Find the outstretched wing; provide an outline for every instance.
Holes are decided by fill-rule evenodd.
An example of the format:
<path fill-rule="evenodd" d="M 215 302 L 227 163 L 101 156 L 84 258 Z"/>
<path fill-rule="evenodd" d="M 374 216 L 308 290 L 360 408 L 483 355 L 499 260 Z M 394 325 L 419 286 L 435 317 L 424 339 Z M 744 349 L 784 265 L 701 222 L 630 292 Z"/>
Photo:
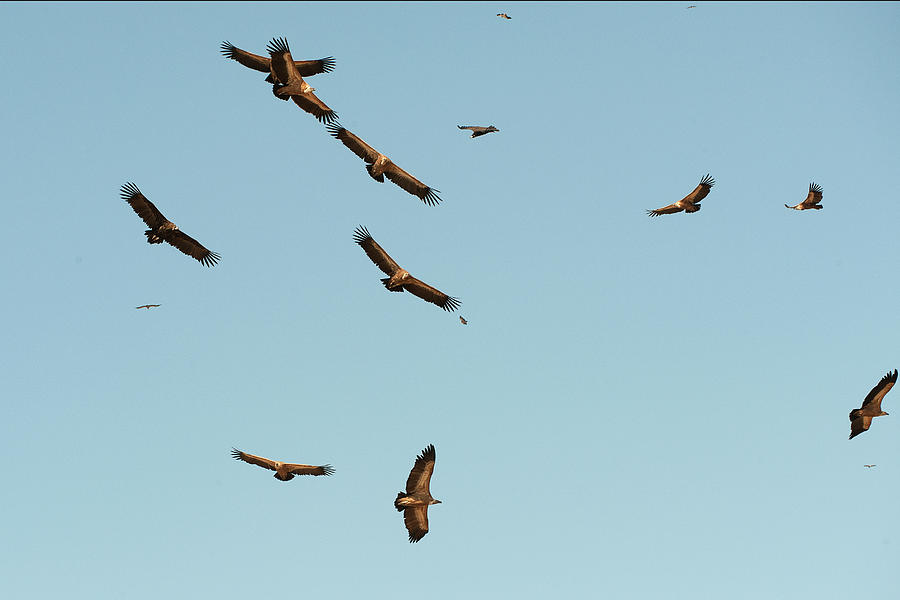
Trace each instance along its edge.
<path fill-rule="evenodd" d="M 869 393 L 864 400 L 861 408 L 870 407 L 877 411 L 881 411 L 881 404 L 884 397 L 897 381 L 898 372 L 895 368 L 894 373 L 888 372 Z"/>
<path fill-rule="evenodd" d="M 262 72 L 270 73 L 271 58 L 256 55 L 236 47 L 226 40 L 221 45 L 221 51 L 224 56 L 236 61 L 249 68 Z M 294 61 L 294 65 L 300 75 L 306 77 L 318 74 L 331 72 L 335 66 L 335 61 L 333 57 L 327 57 L 316 60 Z"/>
<path fill-rule="evenodd" d="M 312 92 L 308 92 L 300 95 L 292 95 L 291 98 L 300 108 L 316 117 L 317 121 L 330 125 L 337 122 L 338 114 L 331 109 Z"/>
<path fill-rule="evenodd" d="M 682 199 L 682 202 L 697 203 L 704 199 L 709 193 L 716 181 L 708 174 L 707 174 L 692 192 Z"/>
<path fill-rule="evenodd" d="M 428 520 L 427 515 L 428 505 L 408 507 L 404 509 L 404 520 L 409 536 L 409 541 L 413 543 L 417 542 L 423 538 L 428 532 Z"/>
<path fill-rule="evenodd" d="M 296 79 L 299 75 L 294 67 L 293 61 L 288 44 L 285 38 L 273 38 L 266 47 L 270 55 L 271 74 L 273 75 L 275 81 L 272 83 L 288 84 Z"/>
<path fill-rule="evenodd" d="M 328 73 L 334 70 L 337 61 L 332 57 L 327 57 L 314 60 L 294 61 L 295 68 L 302 77 L 307 77 L 322 73 Z"/>
<path fill-rule="evenodd" d="M 403 288 L 414 295 L 436 305 L 449 312 L 455 311 L 461 305 L 461 301 L 444 293 L 414 277 L 409 277 L 403 281 Z"/>
<path fill-rule="evenodd" d="M 239 460 L 274 471 L 277 470 L 276 461 L 242 452 L 233 448 L 231 454 L 234 459 Z"/>
<path fill-rule="evenodd" d="M 196 259 L 205 266 L 209 267 L 213 266 L 219 261 L 220 257 L 219 253 L 212 252 L 206 248 L 196 240 L 178 229 L 167 233 L 164 237 L 165 241 L 184 253 Z"/>
<path fill-rule="evenodd" d="M 406 488 L 407 494 L 419 494 L 424 493 L 430 496 L 430 480 L 434 469 L 435 459 L 435 449 L 432 443 L 418 455 L 407 481 Z M 427 533 L 427 518 L 425 530 Z"/>
<path fill-rule="evenodd" d="M 818 185 L 812 182 L 809 187 L 808 197 L 800 204 L 807 206 L 813 206 L 820 203 L 823 198 L 823 189 Z"/>
<path fill-rule="evenodd" d="M 392 162 L 385 169 L 384 174 L 388 179 L 406 191 L 418 197 L 428 205 L 432 206 L 442 201 L 437 194 L 438 190 L 429 187 L 402 169 Z"/>
<path fill-rule="evenodd" d="M 485 129 L 483 128 L 485 127 L 475 126 L 458 126 L 459 129 L 464 130 L 468 130 L 477 131 Z"/>
<path fill-rule="evenodd" d="M 672 214 L 680 212 L 684 209 L 677 204 L 679 203 L 674 203 L 667 206 L 658 209 L 652 210 L 646 210 L 647 214 L 651 217 L 656 217 L 665 214 Z"/>
<path fill-rule="evenodd" d="M 334 472 L 333 466 L 329 465 L 316 466 L 300 464 L 289 464 L 284 465 L 285 470 L 289 473 L 296 475 L 331 476 Z"/>
<path fill-rule="evenodd" d="M 401 269 L 398 265 L 371 236 L 365 227 L 360 226 L 354 231 L 353 240 L 362 247 L 369 258 L 378 266 L 381 271 L 390 276 Z"/>
<path fill-rule="evenodd" d="M 135 184 L 131 182 L 127 182 L 121 188 L 120 194 L 123 199 L 127 201 L 140 218 L 150 227 L 154 229 L 168 221 L 162 214 L 140 191 Z"/>
<path fill-rule="evenodd" d="M 353 133 L 340 126 L 340 123 L 328 124 L 327 130 L 330 134 L 341 142 L 355 154 L 363 160 L 370 164 L 375 162 L 380 153 L 370 146 Z"/>

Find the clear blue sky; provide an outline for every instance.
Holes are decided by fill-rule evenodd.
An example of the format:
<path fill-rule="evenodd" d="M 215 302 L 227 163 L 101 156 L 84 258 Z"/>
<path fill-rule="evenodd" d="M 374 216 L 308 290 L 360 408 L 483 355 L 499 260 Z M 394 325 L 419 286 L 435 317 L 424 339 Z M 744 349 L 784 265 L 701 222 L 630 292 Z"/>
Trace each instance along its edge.
<path fill-rule="evenodd" d="M 414 592 L 437 598 L 797 599 L 895 598 L 900 585 L 900 391 L 891 391 L 870 431 L 849 442 L 848 414 L 887 371 L 898 367 L 898 202 L 893 188 L 900 162 L 900 4 L 729 4 L 684 2 L 633 4 L 1 4 L 0 9 L 4 231 L 1 443 L 5 467 L 0 497 L 0 591 L 7 598 L 391 598 Z M 219 55 L 224 39 L 259 55 L 274 36 L 286 36 L 296 59 L 335 56 L 336 69 L 309 79 L 345 126 L 441 193 L 444 203 L 432 209 L 391 183 L 374 183 L 359 160 L 309 115 L 273 97 L 263 76 Z M 124 182 L 133 181 L 163 213 L 223 258 L 210 270 L 166 245 L 147 245 L 142 222 L 118 196 Z M 402 266 L 464 302 L 456 315 L 380 286 L 381 274 L 351 239 L 362 224 Z M 437 450 L 429 535 L 412 545 L 392 504 L 418 452 L 431 442 Z M 282 481 L 228 456 L 233 446 L 255 454 L 335 467 L 335 476 Z M 707 172 L 717 181 L 699 213 L 648 218 L 644 212 L 683 198 Z M 804 198 L 811 180 L 824 187 L 824 211 L 785 210 Z M 495 125 L 501 132 L 473 140 L 456 125 Z"/>

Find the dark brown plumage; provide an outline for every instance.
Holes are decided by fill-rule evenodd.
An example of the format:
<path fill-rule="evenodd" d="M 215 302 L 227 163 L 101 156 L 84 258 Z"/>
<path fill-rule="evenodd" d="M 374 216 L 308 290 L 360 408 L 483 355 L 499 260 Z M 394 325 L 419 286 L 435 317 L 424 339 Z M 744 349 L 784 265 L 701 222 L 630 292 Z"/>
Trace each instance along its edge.
<path fill-rule="evenodd" d="M 793 206 L 785 204 L 785 207 L 797 210 L 820 209 L 824 208 L 820 204 L 823 197 L 823 191 L 821 187 L 815 183 L 810 183 L 808 195 L 806 199 L 800 203 Z"/>
<path fill-rule="evenodd" d="M 692 192 L 679 201 L 659 209 L 651 210 L 647 210 L 648 216 L 655 217 L 664 214 L 671 214 L 683 211 L 690 213 L 696 212 L 700 210 L 700 201 L 704 199 L 709 193 L 711 188 L 716 182 L 708 173 Z"/>
<path fill-rule="evenodd" d="M 139 309 L 143 308 L 145 309 L 149 309 L 154 307 L 158 307 L 161 305 L 157 304 L 149 304 L 145 305 L 142 305 L 134 308 Z"/>
<path fill-rule="evenodd" d="M 492 125 L 486 127 L 484 126 L 458 126 L 459 129 L 464 130 L 472 130 L 471 138 L 475 138 L 493 132 L 499 132 L 499 130 Z"/>
<path fill-rule="evenodd" d="M 466 325 L 467 325 L 467 320 L 463 317 L 461 316 L 459 317 L 461 324 Z"/>
<path fill-rule="evenodd" d="M 395 509 L 404 513 L 404 520 L 411 543 L 420 541 L 429 531 L 427 512 L 430 505 L 442 503 L 432 497 L 430 491 L 430 481 L 433 473 L 435 462 L 435 450 L 433 445 L 429 445 L 419 454 L 409 475 L 406 485 L 406 492 L 399 492 L 394 502 Z"/>
<path fill-rule="evenodd" d="M 282 481 L 288 481 L 299 475 L 329 476 L 335 472 L 331 465 L 325 465 L 317 466 L 301 464 L 285 463 L 245 453 L 233 448 L 231 454 L 234 459 L 239 460 L 274 471 L 275 471 L 274 477 Z"/>
<path fill-rule="evenodd" d="M 318 121 L 328 124 L 335 122 L 339 116 L 314 94 L 315 89 L 305 82 L 296 67 L 291 55 L 287 41 L 283 38 L 275 38 L 267 46 L 270 56 L 271 76 L 273 80 L 273 92 L 275 96 L 287 101 L 289 97 L 303 110 L 315 116 Z"/>
<path fill-rule="evenodd" d="M 505 13 L 498 13 L 497 16 L 504 19 L 508 20 L 512 18 Z"/>
<path fill-rule="evenodd" d="M 275 83 L 271 70 L 271 58 L 256 55 L 236 47 L 227 41 L 221 43 L 221 51 L 224 56 L 236 61 L 246 67 L 269 74 L 265 80 L 269 83 Z M 335 66 L 335 61 L 333 57 L 327 57 L 316 60 L 294 61 L 294 65 L 299 75 L 303 77 L 309 77 L 318 74 L 331 72 Z"/>
<path fill-rule="evenodd" d="M 162 214 L 140 191 L 134 183 L 128 182 L 121 187 L 121 196 L 150 228 L 145 233 L 149 244 L 159 244 L 165 241 L 185 254 L 194 258 L 205 266 L 210 267 L 216 264 L 220 258 L 220 255 L 207 249 L 195 239 L 180 231 L 176 225 L 165 218 Z"/>
<path fill-rule="evenodd" d="M 851 439 L 863 432 L 868 430 L 874 417 L 889 415 L 880 408 L 884 397 L 897 381 L 898 372 L 895 368 L 894 373 L 888 372 L 869 393 L 863 401 L 861 408 L 852 410 L 849 415 L 851 423 L 851 433 L 848 439 Z"/>
<path fill-rule="evenodd" d="M 418 197 L 425 203 L 429 205 L 435 205 L 441 201 L 436 190 L 426 185 L 399 167 L 386 156 L 377 151 L 351 132 L 337 124 L 331 124 L 327 127 L 330 134 L 341 142 L 366 163 L 366 169 L 370 176 L 378 182 L 383 183 L 385 177 L 409 193 Z"/>
<path fill-rule="evenodd" d="M 460 301 L 413 277 L 390 257 L 371 236 L 366 228 L 360 226 L 355 230 L 353 238 L 355 242 L 361 246 L 369 258 L 389 277 L 380 280 L 389 291 L 400 292 L 405 290 L 416 296 L 434 304 L 447 311 L 454 311 L 461 305 Z"/>

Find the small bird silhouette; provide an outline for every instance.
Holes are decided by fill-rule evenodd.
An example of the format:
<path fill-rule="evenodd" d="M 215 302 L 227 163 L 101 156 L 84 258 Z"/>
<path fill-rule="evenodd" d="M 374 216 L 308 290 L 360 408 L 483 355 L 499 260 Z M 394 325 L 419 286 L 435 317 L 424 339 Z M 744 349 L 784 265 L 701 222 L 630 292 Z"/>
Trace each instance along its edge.
<path fill-rule="evenodd" d="M 134 308 L 139 309 L 143 308 L 148 309 L 161 306 L 162 305 L 156 304 L 149 304 L 145 305 L 142 305 Z"/>
<path fill-rule="evenodd" d="M 865 464 L 864 467 L 869 468 L 875 467 L 877 465 L 873 464 Z"/>
<path fill-rule="evenodd" d="M 497 16 L 504 19 L 510 20 L 511 18 L 510 16 L 505 13 L 498 13 Z"/>
<path fill-rule="evenodd" d="M 461 316 L 459 317 L 461 324 L 466 325 L 467 325 L 467 320 Z"/>

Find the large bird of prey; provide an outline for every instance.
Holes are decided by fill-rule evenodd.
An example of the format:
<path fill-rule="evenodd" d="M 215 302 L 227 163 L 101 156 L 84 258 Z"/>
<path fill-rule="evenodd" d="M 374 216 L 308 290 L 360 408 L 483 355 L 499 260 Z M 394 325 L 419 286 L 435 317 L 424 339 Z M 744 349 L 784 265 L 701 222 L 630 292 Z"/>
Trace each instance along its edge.
<path fill-rule="evenodd" d="M 207 249 L 195 239 L 180 231 L 176 225 L 165 218 L 162 214 L 140 191 L 134 183 L 128 182 L 121 187 L 121 196 L 150 228 L 145 233 L 149 244 L 159 244 L 165 241 L 185 254 L 194 258 L 207 267 L 215 265 L 220 260 L 220 255 Z"/>
<path fill-rule="evenodd" d="M 715 181 L 708 173 L 692 192 L 679 201 L 664 207 L 653 210 L 647 210 L 648 216 L 655 217 L 664 214 L 671 214 L 683 211 L 690 213 L 696 212 L 700 210 L 700 201 L 706 197 L 715 183 Z"/>
<path fill-rule="evenodd" d="M 894 373 L 888 372 L 870 392 L 865 398 L 862 404 L 861 408 L 852 410 L 849 415 L 851 426 L 851 432 L 849 439 L 854 437 L 869 429 L 873 418 L 879 416 L 885 416 L 889 414 L 883 411 L 881 407 L 882 401 L 884 397 L 897 381 L 898 372 L 895 368 Z"/>
<path fill-rule="evenodd" d="M 160 307 L 162 305 L 156 304 L 145 304 L 147 305 L 142 305 L 134 308 L 138 309 L 142 309 L 140 308 L 148 309 L 156 307 Z"/>
<path fill-rule="evenodd" d="M 290 98 L 303 110 L 315 116 L 318 121 L 330 124 L 337 120 L 338 115 L 314 94 L 315 88 L 311 87 L 301 76 L 291 55 L 287 41 L 283 38 L 275 38 L 267 46 L 270 56 L 271 76 L 273 80 L 273 93 L 278 97 L 284 100 Z"/>
<path fill-rule="evenodd" d="M 428 533 L 429 529 L 427 512 L 430 505 L 442 503 L 433 498 L 430 492 L 430 481 L 433 473 L 435 461 L 435 449 L 433 445 L 429 445 L 419 454 L 409 475 L 406 485 L 406 493 L 400 492 L 394 502 L 395 509 L 404 513 L 404 519 L 409 537 L 409 543 L 418 542 Z"/>
<path fill-rule="evenodd" d="M 511 18 L 508 14 L 504 13 L 499 13 L 495 16 L 508 20 L 512 19 Z"/>
<path fill-rule="evenodd" d="M 302 464 L 285 463 L 245 453 L 233 448 L 231 454 L 233 458 L 274 471 L 275 471 L 274 477 L 282 481 L 289 481 L 296 476 L 301 475 L 328 476 L 334 473 L 334 468 L 330 465 L 315 466 Z"/>
<path fill-rule="evenodd" d="M 429 187 L 399 167 L 387 157 L 367 144 L 356 135 L 337 124 L 331 124 L 327 127 L 330 134 L 341 142 L 366 163 L 366 169 L 370 176 L 378 182 L 383 183 L 385 177 L 409 193 L 418 197 L 426 204 L 434 206 L 442 200 L 437 194 L 438 190 Z"/>
<path fill-rule="evenodd" d="M 820 209 L 824 208 L 820 203 L 823 197 L 823 189 L 814 182 L 810 183 L 808 195 L 806 199 L 800 203 L 793 206 L 785 205 L 785 207 L 797 210 Z"/>
<path fill-rule="evenodd" d="M 380 280 L 389 291 L 398 292 L 407 291 L 416 296 L 434 304 L 449 312 L 455 310 L 461 305 L 460 301 L 413 277 L 406 270 L 401 268 L 381 247 L 372 237 L 365 227 L 360 226 L 355 230 L 353 238 L 355 242 L 361 246 L 369 258 L 389 277 Z"/>
<path fill-rule="evenodd" d="M 461 130 L 472 130 L 471 138 L 475 138 L 493 132 L 497 132 L 500 130 L 491 125 L 486 127 L 484 126 L 457 126 Z"/>
<path fill-rule="evenodd" d="M 236 61 L 246 67 L 268 74 L 265 82 L 276 83 L 272 71 L 270 58 L 253 54 L 236 47 L 226 40 L 221 45 L 221 51 L 224 56 Z M 303 77 L 308 77 L 322 73 L 329 73 L 334 69 L 335 61 L 333 57 L 327 57 L 316 60 L 294 61 L 294 65 L 299 75 Z"/>

